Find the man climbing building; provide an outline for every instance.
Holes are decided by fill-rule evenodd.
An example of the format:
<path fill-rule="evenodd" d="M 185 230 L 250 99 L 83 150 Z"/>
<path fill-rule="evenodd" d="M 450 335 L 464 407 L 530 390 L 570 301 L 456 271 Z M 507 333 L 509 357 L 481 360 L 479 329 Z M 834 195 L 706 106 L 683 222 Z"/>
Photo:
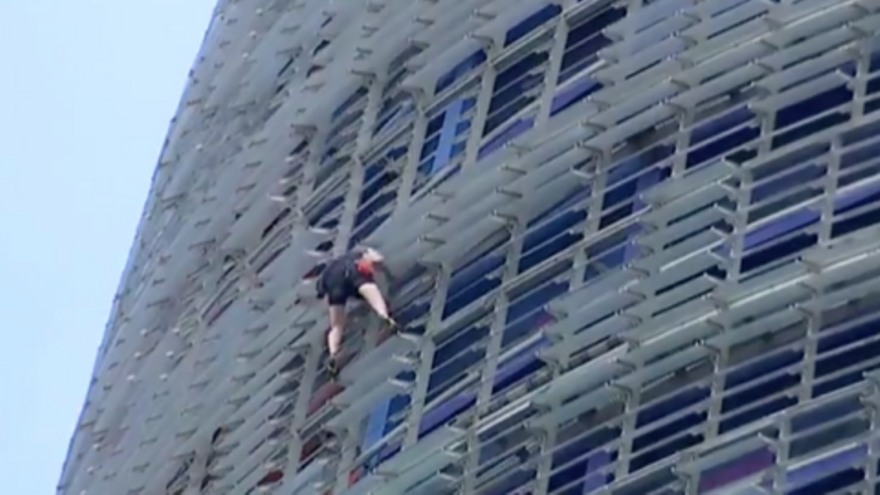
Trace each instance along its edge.
<path fill-rule="evenodd" d="M 353 297 L 365 300 L 375 313 L 394 329 L 398 326 L 390 317 L 387 303 L 374 278 L 375 273 L 385 258 L 376 250 L 369 248 L 355 250 L 329 261 L 317 282 L 317 293 L 319 298 L 324 299 L 328 307 L 330 330 L 327 336 L 328 351 L 330 356 L 329 371 L 334 378 L 339 374 L 339 356 L 346 323 L 346 302 Z"/>

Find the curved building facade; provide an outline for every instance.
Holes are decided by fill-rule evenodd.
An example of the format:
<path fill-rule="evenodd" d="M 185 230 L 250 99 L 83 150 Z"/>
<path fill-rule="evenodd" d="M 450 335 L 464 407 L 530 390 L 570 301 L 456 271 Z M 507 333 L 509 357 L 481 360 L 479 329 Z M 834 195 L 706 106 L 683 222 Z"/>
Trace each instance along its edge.
<path fill-rule="evenodd" d="M 220 2 L 171 127 L 95 366 L 91 388 L 59 484 L 63 495 L 441 494 L 764 494 L 873 493 L 877 482 L 880 324 L 880 0 L 230 0 Z M 345 345 L 349 360 L 338 383 L 328 380 L 323 339 L 328 324 L 312 284 L 324 260 L 359 243 L 377 247 L 391 257 L 388 289 L 405 333 L 388 336 L 362 307 L 355 306 Z"/>

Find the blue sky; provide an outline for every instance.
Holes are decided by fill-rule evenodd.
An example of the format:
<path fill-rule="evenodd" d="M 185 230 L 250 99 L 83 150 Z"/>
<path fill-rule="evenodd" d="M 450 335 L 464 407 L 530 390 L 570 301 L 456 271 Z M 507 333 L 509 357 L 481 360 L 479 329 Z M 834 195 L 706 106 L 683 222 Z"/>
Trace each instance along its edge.
<path fill-rule="evenodd" d="M 0 493 L 22 495 L 53 495 L 67 447 L 85 395 L 95 355 L 162 142 L 216 0 L 152 0 L 145 2 L 102 0 L 15 0 L 5 3 L 0 20 L 0 215 L 0 326 L 3 356 L 0 360 Z"/>

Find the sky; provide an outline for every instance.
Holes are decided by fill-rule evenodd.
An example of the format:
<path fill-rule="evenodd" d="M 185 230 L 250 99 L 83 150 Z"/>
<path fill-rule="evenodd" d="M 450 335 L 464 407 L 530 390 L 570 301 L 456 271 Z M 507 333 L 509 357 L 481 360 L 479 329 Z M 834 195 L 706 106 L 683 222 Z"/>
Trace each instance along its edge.
<path fill-rule="evenodd" d="M 70 440 L 85 396 L 97 350 L 160 150 L 216 0 L 9 0 L 0 15 L 0 265 L 0 475 L 0 492 L 19 495 L 53 495 Z"/>

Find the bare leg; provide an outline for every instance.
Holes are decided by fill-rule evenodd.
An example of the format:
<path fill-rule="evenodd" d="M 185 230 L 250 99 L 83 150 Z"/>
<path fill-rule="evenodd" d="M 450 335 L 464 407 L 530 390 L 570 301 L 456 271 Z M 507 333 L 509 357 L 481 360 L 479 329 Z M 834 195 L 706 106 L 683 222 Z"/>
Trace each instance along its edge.
<path fill-rule="evenodd" d="M 337 357 L 341 349 L 342 340 L 346 322 L 346 316 L 345 307 L 340 305 L 328 305 L 330 325 L 330 330 L 327 336 L 328 351 L 332 359 Z"/>
<path fill-rule="evenodd" d="M 377 314 L 384 320 L 390 320 L 387 304 L 381 292 L 381 291 L 375 283 L 366 283 L 358 287 L 358 292 L 366 301 L 376 314 Z"/>

